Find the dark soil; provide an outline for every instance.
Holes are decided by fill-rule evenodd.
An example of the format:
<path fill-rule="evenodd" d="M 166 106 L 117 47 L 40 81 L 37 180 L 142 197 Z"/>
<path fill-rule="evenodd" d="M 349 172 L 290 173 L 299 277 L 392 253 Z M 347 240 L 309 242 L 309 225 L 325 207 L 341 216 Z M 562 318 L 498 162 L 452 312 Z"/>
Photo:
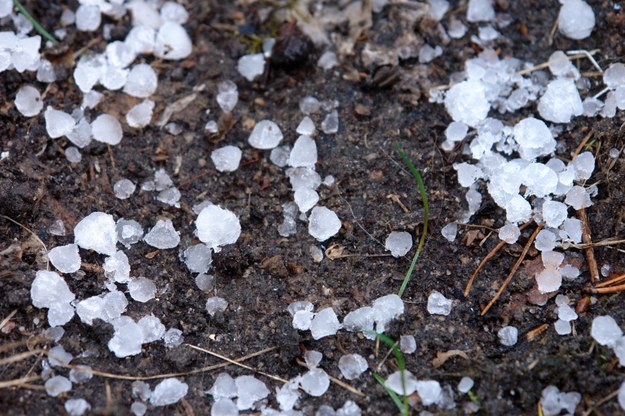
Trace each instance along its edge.
<path fill-rule="evenodd" d="M 228 299 L 228 310 L 211 318 L 204 309 L 207 295 L 198 289 L 175 249 L 159 251 L 140 243 L 127 250 L 133 276 L 147 276 L 157 284 L 159 297 L 144 304 L 130 302 L 127 314 L 137 318 L 153 312 L 167 326 L 183 329 L 185 341 L 234 359 L 270 347 L 277 348 L 246 363 L 287 380 L 304 371 L 297 363 L 306 350 L 317 350 L 325 355 L 320 367 L 339 378 L 338 358 L 345 353 L 360 353 L 375 368 L 388 350 L 347 331 L 318 341 L 293 329 L 286 306 L 295 300 L 310 300 L 319 309 L 331 305 L 340 317 L 380 296 L 397 291 L 411 259 L 374 256 L 385 252 L 382 243 L 391 230 L 420 233 L 425 216 L 415 183 L 391 146 L 400 145 L 423 175 L 429 197 L 431 232 L 405 296 L 407 312 L 388 329 L 387 336 L 415 335 L 418 352 L 406 356 L 407 368 L 419 378 L 434 379 L 454 388 L 464 374 L 477 381 L 473 391 L 483 414 L 504 415 L 535 414 L 542 389 L 550 384 L 583 394 L 580 413 L 619 387 L 624 375 L 613 352 L 592 342 L 590 327 L 593 317 L 609 313 L 620 323 L 625 322 L 622 294 L 600 296 L 574 324 L 574 335 L 558 336 L 552 326 L 557 318 L 553 301 L 542 307 L 531 304 L 533 250 L 500 300 L 483 318 L 479 315 L 517 259 L 533 227 L 528 228 L 519 243 L 498 254 L 481 273 L 467 299 L 462 293 L 472 271 L 499 239 L 489 230 L 503 226 L 504 212 L 486 198 L 471 227 L 461 227 L 456 243 L 448 243 L 439 231 L 467 207 L 452 164 L 463 159 L 459 151 L 446 154 L 438 148 L 450 120 L 443 107 L 418 96 L 424 86 L 448 83 L 451 72 L 462 70 L 463 62 L 481 50 L 466 37 L 446 44 L 443 55 L 426 68 L 408 60 L 394 69 L 405 80 L 383 88 L 359 59 L 366 37 L 355 43 L 356 55 L 341 57 L 341 68 L 325 72 L 315 65 L 319 50 L 298 66 L 275 66 L 255 84 L 245 81 L 236 70 L 236 60 L 249 49 L 243 31 L 263 37 L 282 22 L 258 26 L 260 3 L 238 8 L 234 2 L 187 2 L 191 18 L 186 26 L 194 41 L 194 54 L 183 62 L 159 62 L 143 57 L 159 71 L 156 119 L 168 104 L 193 92 L 193 88 L 204 83 L 207 89 L 192 104 L 171 119 L 184 128 L 176 137 L 153 125 L 140 131 L 125 127 L 122 144 L 110 147 L 94 142 L 83 151 L 82 163 L 69 164 L 63 154 L 67 139 L 49 140 L 42 115 L 28 119 L 19 114 L 12 102 L 22 83 L 37 83 L 33 73 L 6 71 L 0 74 L 0 146 L 11 155 L 0 164 L 0 273 L 3 295 L 0 301 L 0 320 L 14 313 L 0 335 L 3 358 L 50 345 L 38 337 L 47 328 L 46 311 L 32 307 L 29 290 L 37 269 L 46 268 L 36 236 L 49 248 L 73 242 L 71 229 L 85 216 L 96 210 L 139 221 L 146 230 L 160 218 L 170 218 L 182 237 L 180 249 L 192 243 L 195 215 L 190 207 L 206 198 L 238 214 L 244 231 L 239 241 L 214 255 L 215 294 Z M 336 135 L 318 135 L 319 173 L 337 178 L 335 186 L 320 188 L 322 204 L 336 211 L 343 223 L 340 234 L 320 246 L 324 250 L 336 243 L 352 256 L 314 263 L 308 249 L 319 244 L 298 221 L 298 234 L 285 240 L 276 231 L 282 219 L 281 205 L 293 198 L 287 176 L 269 161 L 269 153 L 251 149 L 246 142 L 253 121 L 272 119 L 284 128 L 286 142 L 292 144 L 301 115 L 297 102 L 306 95 L 339 102 L 340 130 Z M 623 59 L 624 14 L 614 11 L 612 1 L 589 1 L 598 16 L 592 37 L 577 43 L 556 34 L 550 46 L 549 33 L 557 17 L 559 2 L 497 0 L 497 10 L 512 20 L 494 46 L 501 55 L 541 63 L 555 50 L 598 49 L 597 59 L 602 67 Z M 594 241 L 624 236 L 623 159 L 609 159 L 609 148 L 623 148 L 622 111 L 613 119 L 575 119 L 559 137 L 558 155 L 567 160 L 590 128 L 595 131 L 590 147 L 597 157 L 597 169 L 589 182 L 598 184 L 599 193 L 588 213 Z M 62 345 L 76 357 L 72 363 L 119 375 L 146 376 L 190 371 L 223 361 L 183 345 L 170 351 L 160 343 L 146 345 L 141 355 L 117 360 L 106 346 L 112 332 L 109 325 L 86 326 L 76 317 L 66 325 Z M 49 398 L 38 379 L 13 389 L 0 389 L 0 414 L 63 415 L 65 398 L 87 398 L 96 414 L 129 414 L 132 381 L 96 376 L 61 398 Z M 396 407 L 369 371 L 350 385 L 364 393 L 362 398 L 333 384 L 323 398 L 302 397 L 301 410 L 312 415 L 322 403 L 336 408 L 353 399 L 366 414 L 394 414 Z M 70 30 L 61 50 L 48 51 L 59 67 L 59 80 L 49 86 L 45 103 L 70 111 L 81 104 L 82 95 L 74 84 L 67 57 L 98 36 Z M 115 198 L 111 185 L 123 177 L 142 184 L 159 168 L 165 168 L 183 194 L 181 210 L 156 202 L 153 193 L 138 193 L 124 201 Z M 212 401 L 206 394 L 219 370 L 184 377 L 190 392 L 179 405 L 148 410 L 150 414 L 209 414 Z M 204 131 L 205 121 L 221 113 L 214 98 L 217 82 L 232 78 L 239 87 L 240 99 L 226 135 L 211 139 Z M 101 271 L 103 256 L 83 254 L 83 271 L 66 279 L 79 300 L 100 293 L 105 279 Z M 213 171 L 210 150 L 226 144 L 239 145 L 244 151 L 242 167 L 230 175 Z M 2 381 L 40 374 L 43 356 L 39 355 L 0 365 Z M 560 289 L 576 302 L 583 298 L 588 275 L 584 252 L 570 249 L 566 259 L 583 267 L 582 277 Z M 25 4 L 46 27 L 57 27 L 63 6 L 32 1 Z M 107 92 L 97 111 L 122 116 L 136 102 L 121 93 Z M 609 264 L 613 273 L 625 272 L 625 258 L 616 245 L 594 249 L 599 266 Z M 546 324 L 547 329 L 531 340 L 521 336 L 515 347 L 501 347 L 496 334 L 506 324 L 517 326 L 522 336 Z M 448 318 L 426 313 L 427 296 L 436 289 L 455 302 Z M 438 352 L 461 349 L 469 358 L 453 357 L 436 369 L 432 363 Z M 57 219 L 64 220 L 69 236 L 59 238 L 45 231 Z M 417 33 L 436 45 L 437 26 L 423 23 Z M 468 396 L 456 396 L 457 408 L 430 412 L 463 415 Z M 393 17 L 384 12 L 373 19 L 376 39 L 384 39 L 382 19 Z M 114 23 L 113 37 L 123 39 L 129 26 L 128 18 Z M 465 2 L 453 2 L 451 14 L 465 22 Z M 621 412 L 615 399 L 598 408 L 605 415 Z M 378 370 L 384 377 L 397 369 L 389 359 Z M 232 365 L 226 369 L 232 376 L 251 373 Z M 98 52 L 107 44 L 101 37 L 90 49 Z M 279 383 L 258 375 L 274 392 Z M 601 77 L 593 77 L 593 93 L 601 88 Z M 414 395 L 414 414 L 423 408 Z M 396 194 L 408 211 L 389 198 Z M 273 393 L 268 405 L 278 407 Z M 359 80 L 344 75 L 363 74 Z M 323 115 L 313 119 L 319 127 Z"/>

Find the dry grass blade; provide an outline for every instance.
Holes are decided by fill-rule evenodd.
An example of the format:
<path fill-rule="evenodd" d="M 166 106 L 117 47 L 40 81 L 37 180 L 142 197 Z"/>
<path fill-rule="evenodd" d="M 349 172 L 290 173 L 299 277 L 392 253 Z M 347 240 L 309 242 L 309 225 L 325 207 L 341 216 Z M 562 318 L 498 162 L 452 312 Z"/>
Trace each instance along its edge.
<path fill-rule="evenodd" d="M 38 376 L 28 376 L 30 377 L 25 377 L 18 379 L 4 381 L 0 381 L 0 389 L 5 388 L 18 387 L 22 385 L 24 385 L 32 381 L 34 381 L 40 379 L 40 377 Z"/>
<path fill-rule="evenodd" d="M 607 280 L 602 282 L 595 285 L 594 288 L 599 288 L 611 286 L 615 285 L 624 281 L 625 281 L 625 274 L 621 274 L 613 277 Z"/>
<path fill-rule="evenodd" d="M 622 285 L 617 285 L 613 286 L 597 288 L 598 287 L 591 287 L 584 290 L 586 293 L 595 294 L 610 294 L 617 293 L 625 291 L 625 284 L 620 284 Z"/>
<path fill-rule="evenodd" d="M 577 211 L 579 216 L 582 223 L 582 240 L 584 244 L 588 244 L 587 248 L 584 249 L 589 270 L 590 280 L 591 284 L 594 284 L 599 281 L 599 271 L 597 263 L 595 258 L 594 249 L 592 245 L 592 240 L 590 232 L 589 220 L 585 209 L 583 208 Z"/>
<path fill-rule="evenodd" d="M 4 359 L 0 359 L 0 366 L 10 364 L 21 361 L 35 355 L 37 355 L 43 352 L 43 350 L 32 350 L 34 351 L 29 351 L 13 355 Z"/>
<path fill-rule="evenodd" d="M 502 240 L 490 251 L 480 263 L 469 280 L 466 287 L 464 292 L 464 296 L 467 297 L 471 290 L 474 282 L 478 274 L 488 261 L 492 258 L 505 246 L 506 242 Z M 519 227 L 519 230 L 522 231 L 534 221 L 531 220 Z"/>
<path fill-rule="evenodd" d="M 506 288 L 512 279 L 517 270 L 525 258 L 530 248 L 536 237 L 540 231 L 544 227 L 544 223 L 540 223 L 530 237 L 517 261 L 511 270 L 509 274 L 500 288 L 496 294 L 482 311 L 481 316 L 485 315 L 492 306 L 498 299 Z"/>
<path fill-rule="evenodd" d="M 588 416 L 594 412 L 598 413 L 597 410 L 598 407 L 611 400 L 618 396 L 619 390 L 617 389 L 609 394 L 605 397 L 600 400 L 595 404 L 583 413 L 582 416 Z"/>
<path fill-rule="evenodd" d="M 46 246 L 36 233 L 29 228 L 18 222 L 7 216 L 0 214 L 0 217 L 5 219 L 17 225 L 23 229 L 31 234 L 36 240 L 42 246 L 47 254 L 48 250 Z M 47 270 L 49 270 L 49 262 L 47 259 L 46 262 Z"/>
<path fill-rule="evenodd" d="M 0 322 L 0 331 L 8 323 L 17 312 L 17 309 L 14 309 L 9 315 Z"/>

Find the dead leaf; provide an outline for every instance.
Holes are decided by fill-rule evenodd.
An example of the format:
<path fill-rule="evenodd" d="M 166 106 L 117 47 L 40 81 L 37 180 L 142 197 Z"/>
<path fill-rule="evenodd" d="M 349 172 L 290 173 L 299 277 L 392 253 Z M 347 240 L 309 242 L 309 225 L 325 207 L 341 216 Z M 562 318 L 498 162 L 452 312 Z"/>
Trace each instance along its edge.
<path fill-rule="evenodd" d="M 469 361 L 468 355 L 464 351 L 458 350 L 450 350 L 446 352 L 437 352 L 437 357 L 431 361 L 434 368 L 437 368 L 441 366 L 449 359 L 455 356 L 459 356 Z"/>
<path fill-rule="evenodd" d="M 341 246 L 337 244 L 335 244 L 326 249 L 325 254 L 328 259 L 333 260 L 343 257 L 344 247 Z"/>

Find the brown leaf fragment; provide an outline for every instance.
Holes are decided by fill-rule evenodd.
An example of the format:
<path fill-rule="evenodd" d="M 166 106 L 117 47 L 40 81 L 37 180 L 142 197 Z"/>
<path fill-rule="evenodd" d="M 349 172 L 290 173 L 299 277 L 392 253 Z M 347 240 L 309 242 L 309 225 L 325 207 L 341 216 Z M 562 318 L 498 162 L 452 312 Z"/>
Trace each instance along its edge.
<path fill-rule="evenodd" d="M 434 368 L 439 368 L 449 359 L 456 356 L 459 356 L 469 361 L 468 355 L 464 351 L 455 349 L 457 350 L 451 350 L 444 352 L 437 352 L 437 357 L 431 361 Z"/>

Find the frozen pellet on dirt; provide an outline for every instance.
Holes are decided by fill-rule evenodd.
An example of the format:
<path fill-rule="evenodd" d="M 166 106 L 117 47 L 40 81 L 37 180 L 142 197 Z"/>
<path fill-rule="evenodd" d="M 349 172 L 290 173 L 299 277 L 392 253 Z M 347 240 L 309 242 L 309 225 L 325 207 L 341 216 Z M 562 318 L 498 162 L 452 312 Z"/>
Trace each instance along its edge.
<path fill-rule="evenodd" d="M 570 39 L 579 40 L 587 38 L 591 33 L 595 25 L 595 15 L 591 6 L 583 0 L 559 0 L 562 4 L 558 17 L 558 31 Z"/>
<path fill-rule="evenodd" d="M 142 128 L 150 124 L 152 117 L 155 104 L 152 100 L 146 99 L 141 102 L 142 103 L 137 104 L 130 109 L 126 115 L 126 121 L 130 127 L 137 128 Z"/>
<path fill-rule="evenodd" d="M 317 340 L 324 337 L 336 334 L 341 327 L 341 325 L 337 318 L 336 314 L 332 308 L 325 308 L 315 314 L 310 325 L 310 329 L 313 339 Z"/>
<path fill-rule="evenodd" d="M 545 416 L 553 416 L 560 415 L 563 410 L 566 411 L 566 414 L 572 415 L 576 413 L 575 411 L 577 406 L 581 400 L 581 394 L 576 392 L 571 392 L 565 393 L 560 391 L 556 386 L 551 385 L 543 389 L 540 401 L 540 405 Z"/>
<path fill-rule="evenodd" d="M 318 367 L 324 355 L 320 352 L 312 350 L 310 350 L 305 352 L 304 357 L 305 363 L 309 370 Z"/>
<path fill-rule="evenodd" d="M 592 203 L 589 193 L 582 186 L 574 185 L 566 194 L 565 200 L 564 202 L 572 207 L 576 210 L 589 207 L 593 204 Z"/>
<path fill-rule="evenodd" d="M 298 390 L 299 386 L 299 377 L 296 377 L 283 385 L 283 386 L 276 388 L 276 399 L 282 411 L 285 412 L 291 411 L 298 401 L 300 397 L 300 394 Z"/>
<path fill-rule="evenodd" d="M 270 393 L 265 384 L 261 381 L 252 376 L 247 376 L 240 376 L 235 379 L 235 383 L 237 390 L 237 408 L 240 410 L 246 410 L 254 408 L 255 403 L 266 398 Z"/>
<path fill-rule="evenodd" d="M 601 345 L 612 347 L 617 340 L 623 336 L 623 332 L 612 316 L 607 315 L 603 316 L 594 317 L 591 327 L 591 335 L 594 340 Z"/>
<path fill-rule="evenodd" d="M 130 296 L 136 301 L 144 303 L 152 299 L 156 296 L 156 287 L 154 282 L 144 277 L 140 277 L 131 280 L 128 284 L 128 288 Z"/>
<path fill-rule="evenodd" d="M 298 207 L 301 213 L 305 213 L 316 205 L 319 200 L 319 196 L 317 192 L 311 189 L 305 188 L 301 188 L 296 190 L 294 194 L 294 200 Z"/>
<path fill-rule="evenodd" d="M 454 121 L 461 122 L 469 126 L 474 127 L 479 123 L 486 118 L 490 109 L 490 105 L 486 97 L 484 87 L 480 82 L 473 80 L 461 82 L 451 87 L 446 96 L 444 103 L 449 114 Z"/>
<path fill-rule="evenodd" d="M 157 75 L 150 65 L 146 64 L 138 64 L 132 67 L 128 75 L 126 83 L 123 90 L 128 95 L 139 98 L 146 98 L 153 94 L 156 90 L 158 85 L 158 80 Z"/>
<path fill-rule="evenodd" d="M 468 376 L 464 376 L 460 381 L 458 384 L 458 391 L 461 393 L 465 393 L 469 392 L 472 388 L 474 384 L 474 380 Z"/>
<path fill-rule="evenodd" d="M 57 326 L 61 326 L 68 322 L 74 315 L 74 308 L 69 304 L 75 299 L 75 295 L 71 292 L 66 282 L 60 275 L 55 272 L 47 271 L 37 271 L 35 278 L 32 283 L 30 292 L 33 306 L 40 308 L 48 308 L 48 322 L 51 327 Z"/>
<path fill-rule="evenodd" d="M 80 163 L 82 160 L 82 156 L 80 152 L 77 148 L 73 146 L 70 146 L 65 149 L 65 155 L 67 160 L 71 163 Z"/>
<path fill-rule="evenodd" d="M 318 112 L 321 108 L 321 104 L 317 98 L 310 96 L 302 98 L 299 102 L 299 107 L 302 114 L 307 115 L 313 114 Z"/>
<path fill-rule="evenodd" d="M 150 403 L 154 406 L 165 406 L 176 403 L 188 394 L 188 386 L 186 383 L 182 382 L 175 378 L 169 378 L 160 382 L 154 389 L 150 397 Z"/>
<path fill-rule="evenodd" d="M 295 142 L 291 150 L 289 157 L 289 165 L 293 167 L 314 167 L 317 161 L 317 147 L 315 141 L 310 136 L 301 135 Z"/>
<path fill-rule="evenodd" d="M 214 251 L 219 252 L 221 246 L 235 243 L 238 239 L 241 233 L 241 226 L 239 220 L 233 212 L 215 205 L 208 205 L 201 211 L 196 220 L 197 234 L 198 238 Z"/>
<path fill-rule="evenodd" d="M 538 288 L 541 293 L 548 293 L 557 291 L 560 287 L 562 283 L 562 276 L 559 270 L 555 268 L 551 267 L 546 267 L 544 270 L 537 274 L 535 278 Z"/>
<path fill-rule="evenodd" d="M 72 387 L 72 384 L 70 380 L 63 376 L 58 375 L 48 379 L 44 385 L 46 391 L 49 396 L 56 397 L 61 394 L 71 391 Z"/>
<path fill-rule="evenodd" d="M 225 80 L 218 84 L 218 93 L 216 99 L 219 105 L 223 112 L 229 113 L 233 110 L 236 105 L 238 101 L 238 94 L 237 85 L 233 82 L 229 80 Z"/>
<path fill-rule="evenodd" d="M 156 35 L 154 51 L 155 56 L 167 60 L 178 60 L 186 58 L 191 54 L 193 45 L 191 40 L 184 27 L 178 23 L 170 21 L 166 21 L 158 30 Z"/>
<path fill-rule="evenodd" d="M 147 410 L 147 405 L 141 402 L 137 401 L 136 401 L 131 404 L 130 409 L 130 410 L 134 416 L 143 416 L 146 414 Z"/>
<path fill-rule="evenodd" d="M 291 168 L 287 169 L 286 173 L 289 179 L 294 192 L 301 188 L 306 188 L 316 190 L 321 184 L 321 178 L 319 174 L 311 167 L 301 167 L 297 168 Z"/>
<path fill-rule="evenodd" d="M 109 340 L 108 345 L 109 350 L 114 353 L 116 357 L 121 358 L 136 355 L 141 353 L 141 347 L 143 342 L 141 328 L 133 319 L 127 316 L 121 316 L 111 321 L 111 323 L 115 330 L 113 337 Z"/>
<path fill-rule="evenodd" d="M 557 201 L 545 201 L 542 208 L 543 212 L 543 219 L 547 227 L 558 228 L 568 216 L 567 207 L 564 203 Z"/>
<path fill-rule="evenodd" d="M 69 245 L 59 246 L 52 249 L 48 252 L 48 257 L 53 266 L 62 273 L 73 273 L 79 270 L 81 263 L 81 258 L 78 251 L 78 246 L 75 244 L 67 244 Z"/>
<path fill-rule="evenodd" d="M 400 336 L 400 340 L 399 347 L 401 352 L 405 354 L 411 354 L 415 352 L 417 347 L 415 337 L 411 335 L 402 335 Z"/>
<path fill-rule="evenodd" d="M 495 13 L 493 5 L 491 0 L 469 0 L 468 4 L 467 13 L 467 20 L 470 22 L 479 22 L 490 21 L 495 18 Z"/>
<path fill-rule="evenodd" d="M 211 159 L 214 164 L 216 169 L 220 172 L 232 172 L 238 169 L 242 156 L 242 152 L 237 146 L 228 145 L 217 149 L 213 150 L 211 154 Z"/>
<path fill-rule="evenodd" d="M 179 208 L 180 206 L 179 200 L 180 202 L 181 195 L 180 191 L 175 187 L 171 187 L 159 192 L 156 198 L 158 201 L 174 207 Z"/>
<path fill-rule="evenodd" d="M 176 231 L 170 219 L 165 220 L 158 220 L 154 227 L 145 235 L 144 240 L 150 246 L 160 249 L 169 249 L 177 247 L 180 241 L 180 237 L 179 232 Z"/>
<path fill-rule="evenodd" d="M 553 251 L 544 251 L 540 254 L 542 259 L 544 267 L 557 268 L 560 266 L 564 259 L 564 254 L 559 252 Z"/>
<path fill-rule="evenodd" d="M 317 62 L 317 65 L 325 70 L 328 70 L 338 65 L 338 62 L 337 57 L 335 53 L 331 51 L 325 51 L 320 57 Z"/>
<path fill-rule="evenodd" d="M 278 146 L 273 149 L 270 153 L 270 159 L 272 163 L 279 167 L 286 167 L 289 161 L 290 151 L 290 146 Z"/>
<path fill-rule="evenodd" d="M 443 294 L 437 291 L 432 291 L 428 297 L 427 308 L 428 313 L 433 314 L 446 316 L 450 314 L 452 307 L 453 300 L 446 298 Z"/>
<path fill-rule="evenodd" d="M 452 242 L 456 239 L 458 228 L 457 223 L 455 222 L 451 222 L 443 227 L 441 230 L 441 233 L 446 240 L 450 242 Z"/>
<path fill-rule="evenodd" d="M 60 366 L 65 366 L 71 362 L 74 357 L 64 349 L 62 345 L 57 345 L 51 348 L 48 352 L 48 360 L 49 364 L 53 367 Z"/>
<path fill-rule="evenodd" d="M 64 407 L 69 416 L 82 416 L 91 409 L 91 405 L 84 399 L 80 398 L 78 399 L 70 399 L 65 402 Z"/>
<path fill-rule="evenodd" d="M 338 233 L 341 227 L 341 222 L 335 212 L 325 207 L 318 206 L 313 208 L 309 218 L 309 226 L 308 228 L 309 234 L 321 242 L 326 240 L 332 237 Z"/>
<path fill-rule="evenodd" d="M 181 24 L 183 24 L 187 22 L 189 15 L 183 5 L 176 3 L 172 1 L 166 1 L 161 7 L 160 14 L 163 21 L 172 21 Z"/>
<path fill-rule="evenodd" d="M 149 343 L 160 340 L 164 335 L 166 330 L 165 326 L 161 323 L 160 319 L 152 315 L 146 315 L 140 319 L 137 323 L 141 327 L 141 331 L 143 343 Z"/>
<path fill-rule="evenodd" d="M 321 130 L 326 134 L 333 134 L 338 132 L 339 128 L 339 119 L 337 110 L 334 110 L 329 113 L 325 117 L 321 124 Z"/>
<path fill-rule="evenodd" d="M 119 199 L 127 199 L 133 194 L 136 189 L 136 185 L 128 179 L 125 178 L 118 181 L 114 184 L 113 189 L 115 196 Z"/>
<path fill-rule="evenodd" d="M 549 69 L 555 77 L 560 77 L 569 78 L 577 80 L 580 76 L 579 72 L 573 63 L 563 51 L 556 51 L 550 55 L 548 62 Z"/>
<path fill-rule="evenodd" d="M 539 101 L 537 109 L 542 118 L 557 123 L 569 123 L 572 117 L 581 115 L 583 112 L 583 105 L 578 91 L 574 81 L 569 79 L 556 79 L 549 83 L 546 91 Z"/>
<path fill-rule="evenodd" d="M 412 237 L 409 232 L 399 231 L 392 231 L 388 236 L 385 242 L 385 250 L 390 251 L 392 256 L 397 258 L 402 257 L 408 253 L 412 247 Z"/>
<path fill-rule="evenodd" d="M 316 131 L 314 123 L 310 117 L 306 116 L 301 120 L 301 121 L 297 127 L 296 132 L 301 135 L 309 136 L 309 137 L 314 135 Z"/>
<path fill-rule="evenodd" d="M 228 373 L 223 372 L 218 374 L 213 385 L 207 392 L 216 399 L 225 398 L 232 398 L 237 396 L 237 387 L 235 381 Z"/>
<path fill-rule="evenodd" d="M 91 130 L 93 139 L 100 142 L 112 145 L 116 145 L 120 143 L 123 136 L 123 133 L 121 125 L 115 117 L 107 114 L 100 114 L 91 124 Z"/>
<path fill-rule="evenodd" d="M 82 118 L 66 136 L 71 143 L 80 148 L 83 148 L 92 142 L 91 125 L 86 118 Z"/>
<path fill-rule="evenodd" d="M 210 134 L 214 134 L 218 133 L 219 129 L 217 121 L 211 120 L 206 123 L 204 128 L 206 132 L 207 132 Z"/>
<path fill-rule="evenodd" d="M 340 357 L 338 366 L 344 378 L 348 380 L 353 380 L 359 377 L 362 373 L 368 369 L 368 363 L 361 355 L 357 354 L 347 354 Z"/>
<path fill-rule="evenodd" d="M 616 63 L 612 63 L 605 71 L 603 75 L 603 81 L 606 86 L 611 89 L 615 89 L 621 86 L 625 86 L 625 64 L 618 62 Z"/>
<path fill-rule="evenodd" d="M 372 315 L 376 325 L 376 332 L 383 333 L 387 324 L 400 315 L 404 313 L 404 303 L 398 295 L 394 294 L 390 294 L 378 298 L 373 301 L 372 310 Z"/>
<path fill-rule="evenodd" d="M 560 335 L 568 335 L 572 333 L 572 327 L 570 321 L 566 321 L 561 319 L 558 319 L 554 324 L 554 328 L 557 334 Z"/>
<path fill-rule="evenodd" d="M 434 380 L 418 380 L 416 388 L 417 388 L 417 392 L 424 406 L 428 406 L 437 403 L 440 399 L 442 393 L 442 389 L 439 382 Z"/>
<path fill-rule="evenodd" d="M 515 224 L 509 223 L 501 227 L 498 234 L 499 238 L 509 244 L 515 244 L 518 239 L 521 233 L 519 227 Z"/>
<path fill-rule="evenodd" d="M 143 235 L 143 230 L 140 224 L 133 220 L 127 220 L 122 218 L 118 220 L 115 227 L 116 227 L 117 240 L 128 248 L 132 245 L 140 241 Z"/>
<path fill-rule="evenodd" d="M 44 117 L 46 124 L 46 130 L 49 136 L 54 139 L 71 133 L 77 123 L 74 120 L 71 115 L 63 111 L 57 110 L 49 106 L 44 113 Z"/>
<path fill-rule="evenodd" d="M 594 170 L 595 166 L 595 160 L 594 156 L 591 152 L 587 151 L 579 154 L 575 157 L 571 163 L 575 173 L 575 180 L 586 180 L 590 178 Z"/>
<path fill-rule="evenodd" d="M 374 312 L 372 307 L 365 306 L 357 309 L 348 313 L 345 317 L 343 321 L 343 325 L 346 330 L 354 332 L 359 331 L 372 331 L 374 323 Z"/>
<path fill-rule="evenodd" d="M 505 346 L 513 346 L 517 343 L 518 337 L 518 329 L 513 326 L 507 326 L 500 329 L 497 334 L 501 344 Z"/>
<path fill-rule="evenodd" d="M 514 127 L 513 133 L 515 140 L 519 146 L 519 153 L 522 158 L 530 161 L 540 156 L 548 155 L 554 152 L 556 143 L 551 132 L 545 123 L 541 120 L 532 117 L 528 117 L 518 122 Z"/>
<path fill-rule="evenodd" d="M 263 53 L 256 53 L 258 54 L 245 55 L 239 58 L 237 65 L 237 69 L 240 74 L 246 79 L 251 82 L 258 76 L 264 73 L 265 67 L 265 58 Z"/>
<path fill-rule="evenodd" d="M 216 313 L 225 311 L 229 303 L 224 299 L 220 297 L 215 296 L 210 298 L 206 302 L 206 309 L 208 313 L 212 318 Z"/>
<path fill-rule="evenodd" d="M 31 85 L 23 85 L 18 91 L 14 103 L 18 111 L 23 115 L 27 117 L 31 117 L 40 113 L 43 108 L 43 103 L 38 89 Z"/>
<path fill-rule="evenodd" d="M 125 85 L 129 71 L 126 69 L 120 68 L 110 65 L 108 65 L 105 70 L 101 75 L 99 80 L 101 85 L 107 89 L 112 91 L 121 89 Z"/>
<path fill-rule="evenodd" d="M 314 397 L 319 397 L 323 395 L 328 389 L 330 384 L 330 380 L 328 374 L 324 370 L 317 368 L 310 370 L 300 377 L 300 385 L 303 390 L 308 394 Z"/>
<path fill-rule="evenodd" d="M 248 142 L 252 147 L 263 150 L 274 149 L 282 141 L 283 135 L 278 125 L 274 122 L 270 120 L 260 120 L 254 127 L 248 139 Z"/>
<path fill-rule="evenodd" d="M 403 396 L 409 396 L 417 390 L 417 378 L 409 371 L 406 370 L 402 371 L 397 371 L 388 376 L 385 383 L 386 387 L 390 388 L 394 392 Z"/>
<path fill-rule="evenodd" d="M 204 244 L 198 244 L 189 247 L 184 251 L 182 256 L 187 267 L 192 273 L 207 273 L 212 263 L 212 254 L 211 249 Z"/>
<path fill-rule="evenodd" d="M 534 244 L 536 249 L 540 251 L 551 251 L 555 248 L 556 244 L 556 235 L 552 231 L 543 229 L 537 234 Z"/>
<path fill-rule="evenodd" d="M 81 4 L 76 10 L 76 28 L 80 31 L 94 31 L 98 29 L 100 25 L 101 21 L 101 15 L 100 8 L 96 5 L 85 4 Z"/>
<path fill-rule="evenodd" d="M 169 348 L 173 348 L 181 345 L 184 339 L 182 331 L 176 328 L 169 328 L 163 336 L 163 340 L 165 347 Z"/>
<path fill-rule="evenodd" d="M 205 292 L 209 292 L 213 290 L 215 285 L 215 277 L 211 275 L 203 274 L 205 273 L 201 273 L 196 276 L 195 281 L 196 285 L 201 291 Z"/>

